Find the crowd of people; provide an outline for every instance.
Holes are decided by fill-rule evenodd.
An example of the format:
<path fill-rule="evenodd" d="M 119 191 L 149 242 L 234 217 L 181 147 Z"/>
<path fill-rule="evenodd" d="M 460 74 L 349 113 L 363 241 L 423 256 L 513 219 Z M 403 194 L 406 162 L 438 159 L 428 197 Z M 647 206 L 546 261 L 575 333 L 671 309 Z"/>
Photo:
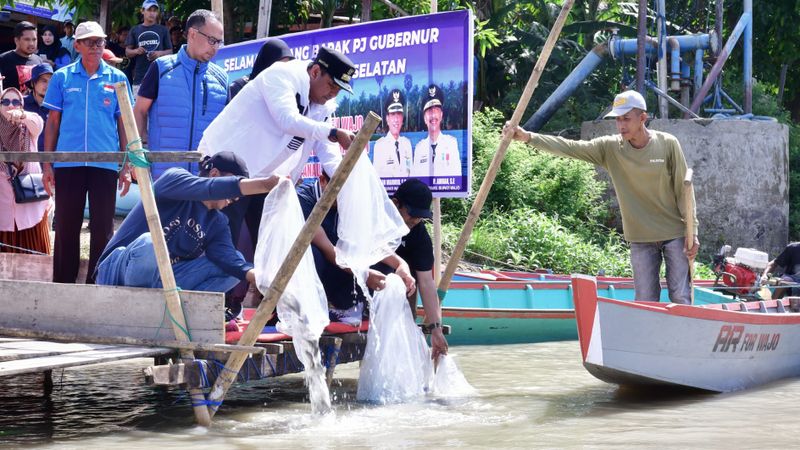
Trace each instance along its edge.
<path fill-rule="evenodd" d="M 326 173 L 333 174 L 354 137 L 351 131 L 330 126 L 329 119 L 337 108 L 334 100 L 341 90 L 352 93 L 350 82 L 356 67 L 345 54 L 322 47 L 312 61 L 295 60 L 285 43 L 276 38 L 265 41 L 250 75 L 230 83 L 226 71 L 211 61 L 224 40 L 221 20 L 208 10 L 195 10 L 184 23 L 170 17 L 169 28 L 159 23 L 160 8 L 156 0 L 145 0 L 141 9 L 143 22 L 131 29 L 119 28 L 111 39 L 97 22 L 65 23 L 66 36 L 59 40 L 55 29 L 46 28 L 39 43 L 36 26 L 24 21 L 15 26 L 15 49 L 0 55 L 0 68 L 6 87 L 0 96 L 0 145 L 8 151 L 45 151 L 124 152 L 128 141 L 114 87 L 117 82 L 130 80 L 129 93 L 134 100 L 134 115 L 143 146 L 152 151 L 198 150 L 207 156 L 199 163 L 173 163 L 153 165 L 154 191 L 177 283 L 181 288 L 225 292 L 232 318 L 240 311 L 242 301 L 231 294 L 236 283 L 254 283 L 253 266 L 236 247 L 241 229 L 246 225 L 255 248 L 264 198 L 283 176 L 299 183 L 302 169 L 312 151 L 317 154 Z M 0 178 L 0 206 L 12 213 L 0 218 L 0 250 L 50 254 L 48 211 L 54 208 L 53 282 L 71 283 L 77 282 L 84 209 L 88 197 L 90 244 L 87 283 L 159 288 L 161 283 L 141 202 L 133 208 L 115 234 L 114 221 L 116 195 L 125 196 L 132 182 L 130 164 L 94 162 L 80 163 L 2 164 L 10 176 Z M 368 280 L 368 289 L 381 290 L 387 272 L 397 272 L 404 280 L 415 312 L 417 289 L 421 295 L 432 337 L 433 356 L 447 353 L 447 343 L 442 333 L 440 309 L 432 277 L 433 247 L 421 219 L 430 217 L 431 192 L 426 185 L 412 181 L 395 195 L 395 204 L 411 231 L 396 255 L 387 258 Z M 30 203 L 16 203 L 10 187 L 13 175 L 39 172 L 50 198 Z M 309 201 L 307 186 L 298 183 L 299 199 Z M 316 247 L 328 252 L 335 236 Z M 130 59 L 129 74 L 115 66 Z M 325 273 L 329 261 L 319 261 L 318 272 Z"/>

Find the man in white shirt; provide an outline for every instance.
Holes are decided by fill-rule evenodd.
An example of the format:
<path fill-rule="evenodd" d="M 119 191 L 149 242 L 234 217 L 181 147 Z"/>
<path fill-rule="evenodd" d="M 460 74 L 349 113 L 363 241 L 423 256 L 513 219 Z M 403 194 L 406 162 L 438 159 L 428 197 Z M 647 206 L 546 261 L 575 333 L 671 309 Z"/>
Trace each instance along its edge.
<path fill-rule="evenodd" d="M 461 161 L 457 140 L 452 136 L 443 134 L 441 128 L 443 117 L 443 107 L 444 95 L 440 88 L 433 83 L 428 88 L 423 99 L 423 109 L 424 121 L 428 129 L 428 136 L 417 143 L 414 152 L 414 163 L 411 175 L 417 177 L 447 177 L 460 176 L 462 172 Z"/>
<path fill-rule="evenodd" d="M 377 140 L 374 146 L 373 165 L 380 178 L 405 177 L 410 177 L 413 158 L 411 143 L 409 139 L 400 135 L 404 119 L 404 109 L 405 101 L 404 96 L 399 89 L 393 89 L 390 93 L 386 105 L 386 120 L 389 130 L 387 135 Z"/>

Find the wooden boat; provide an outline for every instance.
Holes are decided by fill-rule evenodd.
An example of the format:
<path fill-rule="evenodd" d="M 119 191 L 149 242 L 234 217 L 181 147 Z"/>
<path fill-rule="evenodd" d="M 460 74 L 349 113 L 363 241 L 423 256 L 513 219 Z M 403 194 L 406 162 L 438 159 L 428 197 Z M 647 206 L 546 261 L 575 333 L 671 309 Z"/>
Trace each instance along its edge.
<path fill-rule="evenodd" d="M 800 375 L 800 298 L 752 302 L 739 302 L 710 305 L 685 305 L 638 301 L 626 302 L 597 296 L 597 282 L 592 276 L 574 275 L 572 281 L 580 344 L 584 366 L 592 375 L 606 382 L 624 385 L 672 385 L 718 392 L 728 392 L 750 388 L 777 380 Z"/>
<path fill-rule="evenodd" d="M 448 342 L 452 345 L 475 345 L 529 343 L 578 339 L 572 296 L 570 276 L 541 273 L 507 272 L 486 271 L 478 273 L 457 273 L 451 284 L 442 306 L 443 322 L 453 327 Z M 597 285 L 598 293 L 605 297 L 622 300 L 631 301 L 634 297 L 632 278 L 610 277 L 599 277 Z M 729 301 L 731 299 L 711 289 L 713 281 L 695 281 L 695 299 L 698 304 L 710 304 Z M 667 292 L 664 288 L 660 301 L 668 302 Z M 418 310 L 420 316 L 425 315 L 419 303 Z"/>

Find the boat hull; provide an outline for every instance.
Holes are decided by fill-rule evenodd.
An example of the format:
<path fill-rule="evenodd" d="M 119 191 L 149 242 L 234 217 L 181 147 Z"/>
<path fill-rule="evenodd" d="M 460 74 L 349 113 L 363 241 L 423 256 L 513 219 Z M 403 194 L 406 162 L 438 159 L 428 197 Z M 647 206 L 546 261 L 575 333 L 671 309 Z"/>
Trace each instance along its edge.
<path fill-rule="evenodd" d="M 624 302 L 598 297 L 591 277 L 574 276 L 573 281 L 580 344 L 585 367 L 594 376 L 604 381 L 622 385 L 677 385 L 719 392 L 742 390 L 781 379 L 800 375 L 800 314 L 783 311 L 787 305 L 780 301 L 761 302 L 762 312 L 739 310 L 742 304 L 735 303 L 722 310 L 721 305 L 706 307 L 648 302 Z M 754 303 L 751 308 L 760 307 Z"/>

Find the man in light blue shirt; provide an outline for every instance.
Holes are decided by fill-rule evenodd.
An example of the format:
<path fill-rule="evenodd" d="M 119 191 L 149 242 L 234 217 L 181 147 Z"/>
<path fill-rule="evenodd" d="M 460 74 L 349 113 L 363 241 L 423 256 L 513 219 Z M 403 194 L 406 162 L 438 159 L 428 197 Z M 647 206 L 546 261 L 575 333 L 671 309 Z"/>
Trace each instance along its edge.
<path fill-rule="evenodd" d="M 76 58 L 77 54 L 74 45 L 75 38 L 74 37 L 74 24 L 70 21 L 64 22 L 63 28 L 66 35 L 60 39 L 63 48 L 67 49 L 69 52 L 73 62 Z"/>
<path fill-rule="evenodd" d="M 45 129 L 44 151 L 110 152 L 125 151 L 126 138 L 114 86 L 118 82 L 127 80 L 125 74 L 102 61 L 106 35 L 97 22 L 83 22 L 76 28 L 75 47 L 81 58 L 75 62 L 56 71 L 51 79 L 42 105 L 50 110 Z M 43 181 L 50 194 L 55 186 L 56 196 L 54 262 L 53 282 L 76 283 L 80 245 L 79 240 L 85 202 L 88 193 L 91 222 L 90 253 L 87 283 L 93 283 L 93 276 L 98 259 L 113 233 L 113 218 L 115 210 L 116 184 L 126 194 L 130 184 L 129 167 L 125 167 L 118 173 L 118 163 L 55 163 L 55 170 L 50 163 L 43 165 Z"/>

